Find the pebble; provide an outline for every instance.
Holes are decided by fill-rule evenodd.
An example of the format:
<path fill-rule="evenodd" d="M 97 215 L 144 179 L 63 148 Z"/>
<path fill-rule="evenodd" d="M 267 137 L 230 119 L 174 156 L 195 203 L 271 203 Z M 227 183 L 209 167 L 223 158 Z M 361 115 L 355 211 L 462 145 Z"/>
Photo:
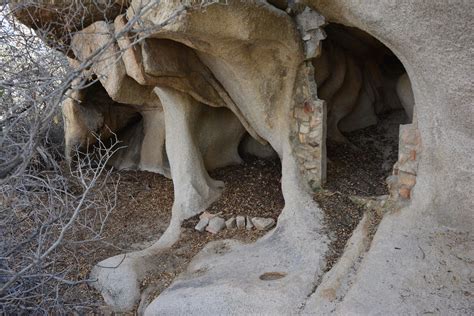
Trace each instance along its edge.
<path fill-rule="evenodd" d="M 237 216 L 236 218 L 236 222 L 237 228 L 241 229 L 245 228 L 245 217 L 243 216 Z"/>
<path fill-rule="evenodd" d="M 226 221 L 225 224 L 227 229 L 231 229 L 236 227 L 236 218 L 234 217 L 232 217 Z"/>
<path fill-rule="evenodd" d="M 211 218 L 207 227 L 206 230 L 207 231 L 213 234 L 215 234 L 221 231 L 222 229 L 226 227 L 225 220 L 222 218 L 217 216 L 212 218 Z"/>
<path fill-rule="evenodd" d="M 200 232 L 203 232 L 206 227 L 209 223 L 209 219 L 205 217 L 204 217 L 200 219 L 200 220 L 195 227 L 196 230 Z"/>
<path fill-rule="evenodd" d="M 257 230 L 266 230 L 274 226 L 275 224 L 275 220 L 272 218 L 267 218 L 257 217 L 253 217 L 251 221 Z"/>
<path fill-rule="evenodd" d="M 252 230 L 252 229 L 254 226 L 249 216 L 246 216 L 246 229 L 248 230 Z"/>

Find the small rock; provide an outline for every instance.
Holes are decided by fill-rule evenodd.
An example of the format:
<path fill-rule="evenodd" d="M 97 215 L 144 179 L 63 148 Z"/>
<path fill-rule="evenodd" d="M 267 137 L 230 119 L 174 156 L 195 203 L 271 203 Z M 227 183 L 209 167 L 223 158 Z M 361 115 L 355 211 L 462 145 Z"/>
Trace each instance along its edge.
<path fill-rule="evenodd" d="M 377 199 L 379 202 L 381 207 L 384 207 L 389 197 L 388 195 L 384 195 L 382 196 L 378 196 Z"/>
<path fill-rule="evenodd" d="M 302 133 L 299 133 L 298 135 L 300 143 L 305 143 L 306 141 L 306 135 Z"/>
<path fill-rule="evenodd" d="M 250 218 L 251 217 L 246 216 L 246 229 L 248 230 L 252 230 L 252 229 L 254 226 Z"/>
<path fill-rule="evenodd" d="M 237 216 L 236 218 L 236 222 L 237 228 L 241 229 L 245 228 L 245 217 L 243 216 Z"/>
<path fill-rule="evenodd" d="M 218 215 L 219 214 L 212 214 L 206 211 L 202 213 L 201 214 L 199 217 L 200 219 L 207 218 L 209 220 Z"/>
<path fill-rule="evenodd" d="M 296 20 L 297 24 L 302 31 L 304 32 L 308 32 L 308 31 L 317 29 L 326 24 L 326 22 L 325 17 L 321 15 L 317 12 L 313 10 L 308 7 L 306 7 L 304 11 L 300 13 L 296 16 Z"/>
<path fill-rule="evenodd" d="M 207 227 L 206 230 L 207 231 L 213 234 L 215 234 L 222 230 L 226 226 L 225 224 L 225 220 L 222 218 L 217 216 L 212 218 L 211 218 Z"/>
<path fill-rule="evenodd" d="M 256 229 L 259 230 L 266 230 L 274 226 L 275 224 L 275 220 L 271 218 L 254 217 L 253 219 L 252 217 L 252 222 Z"/>
<path fill-rule="evenodd" d="M 400 170 L 398 179 L 400 184 L 404 185 L 410 188 L 414 186 L 416 182 L 416 176 L 406 172 Z"/>
<path fill-rule="evenodd" d="M 209 223 L 209 219 L 207 218 L 201 218 L 197 225 L 195 227 L 196 230 L 200 232 L 203 232 L 206 227 Z"/>
<path fill-rule="evenodd" d="M 316 129 L 312 131 L 307 135 L 311 138 L 315 138 L 313 139 L 320 138 L 320 131 Z"/>
<path fill-rule="evenodd" d="M 300 124 L 300 125 L 299 129 L 300 133 L 305 134 L 309 133 L 310 129 L 310 126 L 307 124 Z"/>
<path fill-rule="evenodd" d="M 231 229 L 236 227 L 236 218 L 234 217 L 232 217 L 226 221 L 225 224 L 227 229 Z"/>
<path fill-rule="evenodd" d="M 399 188 L 399 195 L 404 199 L 410 199 L 411 195 L 411 191 L 410 188 L 406 187 L 407 186 L 403 186 Z"/>

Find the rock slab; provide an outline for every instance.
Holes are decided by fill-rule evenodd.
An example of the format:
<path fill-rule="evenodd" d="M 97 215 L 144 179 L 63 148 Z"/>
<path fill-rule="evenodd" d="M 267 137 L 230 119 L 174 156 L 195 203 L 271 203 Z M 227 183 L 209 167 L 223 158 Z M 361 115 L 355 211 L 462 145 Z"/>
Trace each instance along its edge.
<path fill-rule="evenodd" d="M 249 216 L 246 216 L 246 229 L 248 230 L 252 230 L 254 227 L 253 223 L 252 222 L 252 221 Z"/>
<path fill-rule="evenodd" d="M 259 217 L 255 217 L 251 220 L 256 229 L 261 231 L 263 230 L 267 230 L 274 226 L 275 224 L 275 220 L 272 218 L 265 218 Z"/>
<path fill-rule="evenodd" d="M 236 222 L 237 228 L 241 229 L 245 228 L 245 217 L 243 216 L 237 216 L 236 218 Z"/>
<path fill-rule="evenodd" d="M 234 217 L 232 217 L 226 221 L 225 224 L 227 229 L 231 229 L 236 227 L 236 218 Z"/>
<path fill-rule="evenodd" d="M 195 230 L 200 231 L 198 232 L 203 232 L 206 227 L 209 223 L 209 219 L 204 217 L 203 218 L 202 217 L 196 226 L 195 225 Z"/>
<path fill-rule="evenodd" d="M 211 218 L 207 227 L 206 230 L 207 231 L 213 234 L 215 234 L 219 232 L 226 227 L 225 220 L 222 218 L 217 216 L 212 218 Z"/>

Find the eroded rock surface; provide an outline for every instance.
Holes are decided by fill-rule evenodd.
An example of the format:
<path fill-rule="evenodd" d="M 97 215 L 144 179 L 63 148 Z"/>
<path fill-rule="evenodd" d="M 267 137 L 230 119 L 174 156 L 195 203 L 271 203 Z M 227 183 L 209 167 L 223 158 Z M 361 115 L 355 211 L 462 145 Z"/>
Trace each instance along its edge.
<path fill-rule="evenodd" d="M 86 147 L 94 143 L 93 132 L 106 139 L 117 133 L 128 147 L 111 161 L 117 167 L 156 171 L 172 178 L 175 192 L 171 223 L 165 233 L 150 248 L 102 260 L 91 273 L 105 299 L 116 311 L 131 311 L 140 298 L 140 281 L 154 271 L 161 255 L 179 239 L 182 221 L 202 212 L 220 197 L 225 184 L 209 177 L 208 170 L 241 162 L 238 149 L 245 135 L 241 148 L 265 156 L 278 155 L 282 162 L 282 184 L 285 206 L 274 229 L 254 244 L 243 245 L 230 240 L 209 244 L 178 279 L 145 309 L 145 314 L 226 314 L 231 313 L 302 314 L 468 313 L 472 306 L 472 255 L 474 142 L 472 100 L 472 48 L 473 4 L 461 1 L 455 3 L 346 1 L 237 1 L 201 6 L 195 1 L 132 1 L 115 1 L 109 9 L 100 11 L 102 3 L 85 2 L 82 23 L 70 20 L 75 35 L 64 38 L 68 30 L 56 27 L 49 30 L 61 44 L 67 44 L 72 66 L 78 69 L 96 55 L 102 56 L 82 72 L 82 82 L 98 82 L 81 90 L 74 85 L 63 103 L 67 155 L 77 146 Z M 364 217 L 339 261 L 325 274 L 326 255 L 329 241 L 321 210 L 313 200 L 310 192 L 323 186 L 326 175 L 326 137 L 345 143 L 344 133 L 377 123 L 377 114 L 403 107 L 412 122 L 400 128 L 400 156 L 390 180 L 391 198 L 377 233 L 367 228 L 369 214 Z M 46 29 L 53 21 L 64 19 L 56 13 L 69 8 L 63 2 L 45 1 L 33 8 L 13 2 L 19 21 L 36 29 Z M 241 216 L 236 217 L 237 228 L 245 225 Z M 450 270 L 445 272 L 445 262 L 449 262 Z M 225 227 L 223 218 L 216 226 Z"/>

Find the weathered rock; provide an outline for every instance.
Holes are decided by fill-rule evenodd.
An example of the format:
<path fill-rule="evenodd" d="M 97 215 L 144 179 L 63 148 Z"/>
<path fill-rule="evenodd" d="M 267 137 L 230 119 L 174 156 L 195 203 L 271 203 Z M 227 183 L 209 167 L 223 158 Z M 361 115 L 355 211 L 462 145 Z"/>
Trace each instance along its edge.
<path fill-rule="evenodd" d="M 33 29 L 48 33 L 53 38 L 47 38 L 47 44 L 68 53 L 68 45 L 72 33 L 80 30 L 88 26 L 94 22 L 106 19 L 112 20 L 127 8 L 129 0 L 123 0 L 110 1 L 100 0 L 83 0 L 79 2 L 75 1 L 74 2 L 61 0 L 46 0 L 39 2 L 16 0 L 8 2 L 16 18 L 24 24 Z"/>
<path fill-rule="evenodd" d="M 246 134 L 243 138 L 240 144 L 240 149 L 244 154 L 251 155 L 261 158 L 268 159 L 274 158 L 278 158 L 278 154 L 275 151 L 270 144 L 262 144 L 250 136 L 251 135 Z"/>
<path fill-rule="evenodd" d="M 275 220 L 272 218 L 265 218 L 259 217 L 255 217 L 251 219 L 251 220 L 253 224 L 257 230 L 267 230 L 274 226 L 275 224 Z"/>
<path fill-rule="evenodd" d="M 117 58 L 120 54 L 120 48 L 117 43 L 113 41 L 114 35 L 114 28 L 113 24 L 102 21 L 98 21 L 85 28 L 79 32 L 75 33 L 71 41 L 71 48 L 75 55 L 77 60 L 83 62 L 99 51 L 102 51 L 101 58 L 96 62 L 92 64 L 92 70 L 104 87 L 111 99 L 116 102 L 141 106 L 145 105 L 149 100 L 155 98 L 153 91 L 153 87 L 141 85 L 127 75 L 125 64 L 121 58 Z"/>
<path fill-rule="evenodd" d="M 220 217 L 216 216 L 216 217 L 211 218 L 207 227 L 206 226 L 206 231 L 207 231 L 213 234 L 216 234 L 226 227 L 226 224 L 224 219 Z"/>
<path fill-rule="evenodd" d="M 226 221 L 225 224 L 227 229 L 231 229 L 236 227 L 236 218 L 234 217 L 232 217 Z"/>
<path fill-rule="evenodd" d="M 210 221 L 210 219 L 206 217 L 202 217 L 195 227 L 195 231 L 196 230 L 200 232 L 203 232 L 206 228 L 208 225 Z"/>
<path fill-rule="evenodd" d="M 474 143 L 472 129 L 472 32 L 466 32 L 474 27 L 473 4 L 465 1 L 433 2 L 399 2 L 340 0 L 310 0 L 288 1 L 290 15 L 264 1 L 227 1 L 226 5 L 194 6 L 183 8 L 182 1 L 174 0 L 157 2 L 132 0 L 126 16 L 131 21 L 142 6 L 153 4 L 152 10 L 143 14 L 134 31 L 140 43 L 111 66 L 101 57 L 84 76 L 96 75 L 112 100 L 133 106 L 139 113 L 157 95 L 163 108 L 166 152 L 176 193 L 170 226 L 156 244 L 142 251 L 109 258 L 95 267 L 92 274 L 106 301 L 118 311 L 130 311 L 140 297 L 140 283 L 159 260 L 159 254 L 178 240 L 182 221 L 198 214 L 218 198 L 224 184 L 209 177 L 206 155 L 219 157 L 228 140 L 217 136 L 227 131 L 227 123 L 217 115 L 215 121 L 204 127 L 212 106 L 231 113 L 238 126 L 231 134 L 234 145 L 245 129 L 257 140 L 270 143 L 282 161 L 282 188 L 285 204 L 276 229 L 254 244 L 244 245 L 227 241 L 210 244 L 193 261 L 186 272 L 147 307 L 145 314 L 227 314 L 231 313 L 312 314 L 333 311 L 337 314 L 468 314 L 472 308 L 470 276 L 472 220 L 472 162 Z M 416 102 L 412 126 L 401 126 L 399 158 L 391 178 L 391 199 L 407 198 L 406 207 L 386 214 L 372 241 L 368 240 L 369 221 L 364 219 L 337 265 L 324 277 L 328 241 L 321 211 L 307 191 L 307 184 L 320 186 L 324 177 L 326 122 L 329 138 L 344 141 L 342 132 L 376 122 L 374 115 L 403 106 L 409 115 L 415 96 Z M 97 21 L 73 36 L 72 42 L 76 60 L 85 61 L 105 43 L 113 43 L 104 52 L 104 57 L 117 56 L 125 42 L 114 43 L 114 34 L 123 26 L 96 20 L 94 10 L 78 17 L 85 25 Z M 322 20 L 315 15 L 298 24 L 293 17 L 305 12 L 314 12 L 337 25 L 323 26 L 327 36 L 318 60 L 310 62 L 307 58 L 317 56 Z M 101 128 L 105 111 L 93 107 L 76 120 L 88 129 Z M 385 64 L 387 71 L 379 63 L 396 56 L 367 34 L 373 35 L 397 54 L 410 78 L 410 90 L 399 65 Z M 41 8 L 36 19 L 40 25 L 51 16 L 44 13 L 51 9 L 47 1 L 36 4 Z M 275 272 L 286 277 L 263 284 L 259 276 Z M 144 122 L 141 130 L 162 135 Z M 281 8 L 287 8 L 285 1 L 270 1 Z M 139 138 L 138 129 L 130 133 L 130 139 Z M 229 146 L 234 159 L 237 146 Z M 131 146 L 130 160 L 137 147 Z M 314 281 L 323 279 L 320 289 Z M 150 155 L 149 162 L 160 155 Z M 78 139 L 88 133 L 77 133 Z"/>
<path fill-rule="evenodd" d="M 236 219 L 236 226 L 238 229 L 242 229 L 245 228 L 245 217 L 243 216 L 237 216 Z"/>
<path fill-rule="evenodd" d="M 65 147 L 66 156 L 70 157 L 76 146 L 80 148 L 86 145 L 92 145 L 96 143 L 98 139 L 94 135 L 99 135 L 102 140 L 109 138 L 112 134 L 112 132 L 120 130 L 134 121 L 136 121 L 139 115 L 131 106 L 120 104 L 112 100 L 99 82 L 87 88 L 87 92 L 83 90 L 69 90 L 68 97 L 64 100 L 62 108 L 64 118 L 65 142 Z"/>
<path fill-rule="evenodd" d="M 305 47 L 305 55 L 306 59 L 310 59 L 315 58 L 319 56 L 321 52 L 321 41 L 326 38 L 326 34 L 322 28 L 325 23 L 325 18 L 315 11 L 308 7 L 306 7 L 304 11 L 296 16 L 295 20 L 300 30 Z"/>
<path fill-rule="evenodd" d="M 331 112 L 328 118 L 328 137 L 336 141 L 342 142 L 345 141 L 345 137 L 340 132 L 338 128 L 339 121 L 352 112 L 356 104 L 353 100 L 357 100 L 362 84 L 362 74 L 353 57 L 348 55 L 346 58 L 346 72 L 342 84 L 340 88 L 331 99 L 331 101 L 328 105 Z"/>
<path fill-rule="evenodd" d="M 413 119 L 413 114 L 415 102 L 412 88 L 410 80 L 408 74 L 404 73 L 398 80 L 396 86 L 396 90 L 402 104 L 411 122 Z"/>
<path fill-rule="evenodd" d="M 136 169 L 156 172 L 169 177 L 170 173 L 169 161 L 166 154 L 165 145 L 166 136 L 164 111 L 161 103 L 157 96 L 148 100 L 138 109 L 133 105 L 116 102 L 109 97 L 101 84 L 97 83 L 86 89 L 69 91 L 70 97 L 63 102 L 63 115 L 65 119 L 65 128 L 66 154 L 70 155 L 75 146 L 93 145 L 96 141 L 93 133 L 100 134 L 102 141 L 121 131 L 126 125 L 129 131 L 136 130 L 137 134 L 132 139 L 118 138 L 127 146 L 119 152 L 110 163 L 118 169 Z M 245 131 L 237 118 L 228 110 L 224 108 L 214 108 L 199 106 L 198 116 L 201 117 L 201 124 L 197 127 L 199 136 L 197 140 L 200 151 L 202 153 L 206 169 L 211 170 L 230 165 L 242 163 L 238 150 L 239 144 Z M 140 124 L 140 133 L 134 128 L 134 122 Z M 222 132 L 215 133 L 216 129 Z"/>
<path fill-rule="evenodd" d="M 250 217 L 248 216 L 246 216 L 246 230 L 251 230 L 255 227 L 254 226 Z"/>

